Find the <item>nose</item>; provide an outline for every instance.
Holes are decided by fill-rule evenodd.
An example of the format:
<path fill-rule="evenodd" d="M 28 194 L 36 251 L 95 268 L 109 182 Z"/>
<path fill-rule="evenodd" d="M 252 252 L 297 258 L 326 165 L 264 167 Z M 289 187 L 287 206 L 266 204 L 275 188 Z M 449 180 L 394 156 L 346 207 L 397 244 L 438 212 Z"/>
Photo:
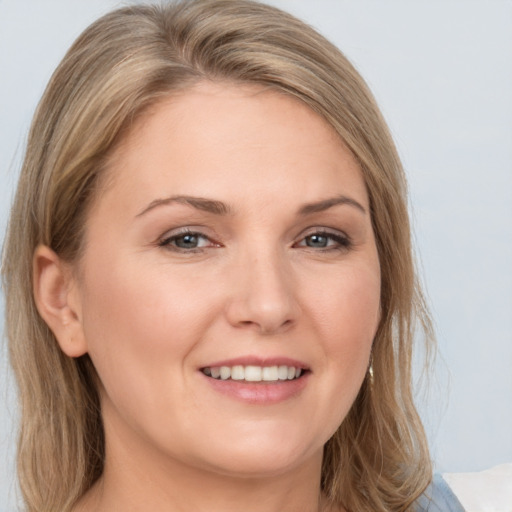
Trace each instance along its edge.
<path fill-rule="evenodd" d="M 283 258 L 276 254 L 261 254 L 241 259 L 231 273 L 232 291 L 226 310 L 226 314 L 230 324 L 238 328 L 252 329 L 261 334 L 267 335 L 279 333 L 287 330 L 296 323 L 300 312 L 295 291 L 295 285 L 292 270 Z"/>

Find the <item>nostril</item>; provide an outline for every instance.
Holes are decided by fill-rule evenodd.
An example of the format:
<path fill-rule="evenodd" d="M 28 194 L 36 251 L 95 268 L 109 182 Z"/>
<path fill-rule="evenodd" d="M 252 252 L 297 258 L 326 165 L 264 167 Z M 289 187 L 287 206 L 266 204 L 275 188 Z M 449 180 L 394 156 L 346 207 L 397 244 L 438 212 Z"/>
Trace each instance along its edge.
<path fill-rule="evenodd" d="M 294 321 L 290 319 L 287 319 L 281 322 L 276 322 L 273 324 L 267 323 L 263 323 L 259 325 L 260 330 L 261 334 L 270 335 L 268 334 L 280 333 L 288 329 L 293 325 Z"/>
<path fill-rule="evenodd" d="M 263 268 L 255 269 L 248 273 L 246 267 L 243 274 L 235 272 L 237 283 L 226 306 L 226 316 L 230 324 L 239 328 L 253 329 L 258 332 L 266 335 L 280 332 L 284 329 L 289 329 L 295 322 L 299 314 L 299 310 L 295 295 L 294 283 L 279 270 L 280 264 L 271 265 L 268 261 Z M 255 265 L 261 267 L 261 262 Z"/>

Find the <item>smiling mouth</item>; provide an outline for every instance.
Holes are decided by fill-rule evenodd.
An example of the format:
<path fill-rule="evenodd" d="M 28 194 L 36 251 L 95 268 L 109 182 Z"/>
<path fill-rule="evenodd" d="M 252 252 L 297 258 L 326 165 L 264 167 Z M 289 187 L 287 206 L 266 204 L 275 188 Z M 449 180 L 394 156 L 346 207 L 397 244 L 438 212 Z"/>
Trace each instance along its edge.
<path fill-rule="evenodd" d="M 211 378 L 219 380 L 229 380 L 251 382 L 274 382 L 295 380 L 300 378 L 307 371 L 297 367 L 284 365 L 276 366 L 234 365 L 236 366 L 228 366 L 206 367 L 201 369 L 202 373 Z"/>

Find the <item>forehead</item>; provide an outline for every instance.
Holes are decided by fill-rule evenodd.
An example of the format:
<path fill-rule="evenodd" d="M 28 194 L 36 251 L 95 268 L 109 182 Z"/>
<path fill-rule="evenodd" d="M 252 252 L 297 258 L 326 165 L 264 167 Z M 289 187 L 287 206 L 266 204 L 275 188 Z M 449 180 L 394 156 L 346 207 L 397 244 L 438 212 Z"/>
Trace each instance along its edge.
<path fill-rule="evenodd" d="M 175 93 L 154 105 L 139 118 L 114 152 L 108 166 L 109 181 L 121 188 L 134 183 L 140 195 L 155 193 L 157 189 L 170 193 L 194 193 L 205 196 L 224 194 L 226 185 L 241 192 L 248 187 L 261 191 L 272 182 L 274 189 L 282 184 L 281 194 L 289 193 L 290 180 L 294 181 L 294 187 L 310 197 L 304 198 L 314 200 L 336 183 L 349 188 L 366 201 L 366 190 L 359 166 L 331 125 L 301 101 L 283 93 L 256 85 L 204 82 L 186 90 Z"/>

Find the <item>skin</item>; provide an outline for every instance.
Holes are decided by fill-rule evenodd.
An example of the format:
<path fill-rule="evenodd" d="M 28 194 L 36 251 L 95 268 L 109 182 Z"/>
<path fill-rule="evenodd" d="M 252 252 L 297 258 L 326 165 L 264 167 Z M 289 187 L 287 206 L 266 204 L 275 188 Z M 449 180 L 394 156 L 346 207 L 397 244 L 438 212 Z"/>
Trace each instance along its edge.
<path fill-rule="evenodd" d="M 101 399 L 106 438 L 106 462 L 103 477 L 74 509 L 82 511 L 205 511 L 288 512 L 328 510 L 320 492 L 320 472 L 323 446 L 343 421 L 364 379 L 379 318 L 380 272 L 365 183 L 356 161 L 324 119 L 295 99 L 253 86 L 205 83 L 164 100 L 138 122 L 112 157 L 108 178 L 87 219 L 85 252 L 76 266 L 65 265 L 48 247 L 39 247 L 35 256 L 35 295 L 39 310 L 55 334 L 63 351 L 73 358 L 88 352 L 101 378 Z M 296 358 L 308 366 L 307 382 L 296 394 L 276 403 L 254 403 L 218 392 L 200 369 L 214 362 L 243 356 Z M 189 200 L 154 202 L 177 195 L 223 202 L 229 213 L 214 213 L 191 205 Z M 201 235 L 191 238 L 193 248 L 181 248 L 183 227 Z M 333 205 L 324 201 L 343 196 L 346 200 Z"/>

